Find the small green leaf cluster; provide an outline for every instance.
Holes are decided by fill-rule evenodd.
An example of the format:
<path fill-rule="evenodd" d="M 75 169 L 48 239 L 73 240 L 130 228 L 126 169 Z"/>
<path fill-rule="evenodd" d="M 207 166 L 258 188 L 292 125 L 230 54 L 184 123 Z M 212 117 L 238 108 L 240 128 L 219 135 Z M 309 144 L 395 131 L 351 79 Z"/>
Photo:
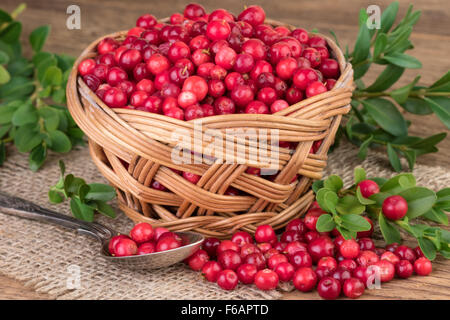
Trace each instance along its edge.
<path fill-rule="evenodd" d="M 316 227 L 319 232 L 328 232 L 336 228 L 345 239 L 356 238 L 357 232 L 369 230 L 371 226 L 369 222 L 361 216 L 365 212 L 371 219 L 377 221 L 382 234 L 387 244 L 396 243 L 401 243 L 402 239 L 400 229 L 404 230 L 416 239 L 425 256 L 431 260 L 435 259 L 437 252 L 446 258 L 450 258 L 450 232 L 437 226 L 436 223 L 448 226 L 448 215 L 444 212 L 450 212 L 450 188 L 445 188 L 437 192 L 417 185 L 414 175 L 407 173 L 398 174 L 390 179 L 378 178 L 367 178 L 364 169 L 356 168 L 354 172 L 354 184 L 347 189 L 343 189 L 343 181 L 339 176 L 333 175 L 324 180 L 317 181 L 312 185 L 319 206 L 328 213 L 319 217 Z M 391 221 L 382 214 L 382 205 L 384 200 L 391 195 L 400 195 L 408 202 L 408 210 L 406 215 L 402 220 Z M 374 194 L 368 198 L 363 198 L 358 184 L 365 179 L 370 179 L 377 183 L 380 189 L 379 193 Z M 425 223 L 425 221 L 434 222 L 434 224 Z"/>
<path fill-rule="evenodd" d="M 357 86 L 352 98 L 352 109 L 340 129 L 338 137 L 345 135 L 348 140 L 360 147 L 359 156 L 362 160 L 366 157 L 368 148 L 385 147 L 392 167 L 397 172 L 402 170 L 400 157 L 404 157 L 412 171 L 418 156 L 439 151 L 436 145 L 446 137 L 446 133 L 440 133 L 425 138 L 409 135 L 408 128 L 411 123 L 405 119 L 399 108 L 410 114 L 421 115 L 435 114 L 450 130 L 450 71 L 446 72 L 443 76 L 429 87 L 418 85 L 420 74 L 408 84 L 400 88 L 390 89 L 401 77 L 406 69 L 421 69 L 422 63 L 404 52 L 413 48 L 410 37 L 414 26 L 420 18 L 421 11 L 414 11 L 411 5 L 404 16 L 394 27 L 399 7 L 399 3 L 395 0 L 382 12 L 380 29 L 368 29 L 366 22 L 369 17 L 363 8 L 360 13 L 359 24 L 359 31 L 353 51 L 349 52 L 348 46 L 345 55 L 352 64 L 354 69 L 354 79 Z M 371 70 L 371 65 L 380 65 L 384 68 L 373 83 L 366 85 L 361 78 Z"/>
<path fill-rule="evenodd" d="M 29 165 L 31 170 L 35 171 L 39 169 L 46 159 L 48 150 L 63 153 L 69 152 L 75 145 L 83 143 L 83 132 L 79 129 L 64 105 L 66 101 L 65 89 L 70 71 L 74 61 L 72 57 L 41 51 L 50 32 L 50 27 L 46 25 L 36 28 L 29 36 L 29 41 L 33 54 L 30 60 L 22 54 L 22 46 L 20 42 L 20 38 L 22 27 L 21 23 L 13 18 L 25 7 L 21 6 L 12 15 L 0 9 L 0 166 L 6 159 L 6 143 L 13 143 L 20 152 L 29 153 Z"/>
<path fill-rule="evenodd" d="M 59 164 L 61 174 L 58 183 L 50 188 L 48 195 L 49 201 L 56 204 L 64 201 L 70 198 L 70 208 L 75 218 L 86 221 L 91 222 L 94 220 L 94 213 L 98 212 L 110 218 L 115 218 L 116 214 L 112 207 L 106 203 L 115 198 L 116 194 L 114 188 L 109 185 L 96 183 L 87 184 L 83 179 L 72 174 L 65 175 L 65 167 L 64 162 L 60 161 Z"/>

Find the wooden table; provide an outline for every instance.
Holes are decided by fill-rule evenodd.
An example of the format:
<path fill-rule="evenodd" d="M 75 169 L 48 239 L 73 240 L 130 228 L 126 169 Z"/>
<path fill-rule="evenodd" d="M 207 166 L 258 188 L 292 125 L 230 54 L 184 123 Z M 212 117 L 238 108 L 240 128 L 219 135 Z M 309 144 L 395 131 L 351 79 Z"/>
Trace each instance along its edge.
<path fill-rule="evenodd" d="M 24 23 L 23 39 L 26 41 L 31 30 L 42 24 L 51 24 L 52 32 L 45 48 L 50 51 L 76 56 L 92 41 L 102 35 L 131 27 L 138 16 L 148 11 L 158 17 L 166 17 L 175 11 L 182 12 L 185 1 L 166 0 L 162 1 L 141 0 L 137 1 L 110 0 L 98 1 L 80 0 L 75 2 L 81 7 L 81 30 L 70 30 L 66 28 L 67 8 L 74 1 L 64 0 L 29 1 L 28 8 L 18 19 Z M 303 27 L 309 30 L 316 28 L 322 33 L 326 33 L 331 29 L 338 35 L 341 45 L 348 44 L 352 47 L 356 38 L 358 15 L 359 10 L 371 4 L 378 4 L 383 10 L 391 1 L 365 1 L 359 0 L 347 1 L 325 0 L 317 1 L 283 0 L 279 1 L 261 0 L 257 2 L 264 7 L 268 16 L 275 19 Z M 421 82 L 428 86 L 450 68 L 450 7 L 446 0 L 401 0 L 400 10 L 401 17 L 411 2 L 422 11 L 422 16 L 413 33 L 412 38 L 415 48 L 409 52 L 423 62 Z M 383 285 L 383 290 L 370 290 L 362 297 L 366 299 L 450 299 L 450 261 L 438 260 L 433 265 L 435 269 L 430 277 L 415 277 L 407 281 L 393 281 Z M 38 293 L 15 280 L 0 275 L 0 299 L 49 299 L 47 295 Z M 413 122 L 410 132 L 419 136 L 423 136 L 445 131 L 449 132 L 445 127 L 434 115 L 422 117 L 407 115 Z M 450 168 L 450 137 L 439 145 L 440 153 L 420 157 L 418 162 L 433 165 L 441 165 Z M 225 2 L 217 0 L 200 1 L 209 11 L 223 6 L 237 14 L 243 7 L 243 2 L 236 0 L 229 0 Z M 292 292 L 283 296 L 287 299 L 318 299 L 317 293 L 307 294 Z M 21 1 L 15 0 L 2 0 L 1 8 L 11 12 Z M 408 83 L 417 74 L 417 70 L 407 70 L 399 86 Z M 368 74 L 365 79 L 368 83 L 373 80 L 375 74 Z"/>

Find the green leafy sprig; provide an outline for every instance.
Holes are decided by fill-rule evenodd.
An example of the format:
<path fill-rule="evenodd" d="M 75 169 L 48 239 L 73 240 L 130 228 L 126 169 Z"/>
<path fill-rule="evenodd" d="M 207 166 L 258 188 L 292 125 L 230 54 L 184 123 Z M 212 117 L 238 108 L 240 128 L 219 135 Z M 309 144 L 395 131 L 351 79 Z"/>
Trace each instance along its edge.
<path fill-rule="evenodd" d="M 81 178 L 77 177 L 72 174 L 65 175 L 65 167 L 64 162 L 59 161 L 59 165 L 61 174 L 60 178 L 57 184 L 51 187 L 48 193 L 49 201 L 52 203 L 60 203 L 70 198 L 70 208 L 75 218 L 86 221 L 91 222 L 94 220 L 94 213 L 98 212 L 110 218 L 115 218 L 116 214 L 112 207 L 106 203 L 115 198 L 116 194 L 114 188 L 109 185 L 97 183 L 88 184 Z"/>
<path fill-rule="evenodd" d="M 22 4 L 11 15 L 0 9 L 0 166 L 6 159 L 6 143 L 13 143 L 20 152 L 29 153 L 29 165 L 31 170 L 36 171 L 41 167 L 45 160 L 49 149 L 61 153 L 69 152 L 73 146 L 83 143 L 83 132 L 79 129 L 65 106 L 66 99 L 65 92 L 67 81 L 74 59 L 68 56 L 41 51 L 50 32 L 50 27 L 46 25 L 36 28 L 29 36 L 29 42 L 33 54 L 31 60 L 22 54 L 22 46 L 19 40 L 21 35 L 22 27 L 21 23 L 14 18 L 26 7 Z"/>
<path fill-rule="evenodd" d="M 419 85 L 420 75 L 416 76 L 412 82 L 400 88 L 390 89 L 401 77 L 406 69 L 419 69 L 422 65 L 420 61 L 404 52 L 413 48 L 410 38 L 414 26 L 420 18 L 421 11 L 414 11 L 411 5 L 404 16 L 394 27 L 399 6 L 397 1 L 390 4 L 383 12 L 381 18 L 380 29 L 369 29 L 366 23 L 368 16 L 365 10 L 361 10 L 359 20 L 359 31 L 353 52 L 347 46 L 345 56 L 353 64 L 356 89 L 353 95 L 351 104 L 352 108 L 341 127 L 337 137 L 346 136 L 348 140 L 360 147 L 359 158 L 365 159 L 368 148 L 385 147 L 392 167 L 397 173 L 403 169 L 399 157 L 404 157 L 412 171 L 418 156 L 438 151 L 436 145 L 446 137 L 446 133 L 439 133 L 425 138 L 409 135 L 408 128 L 411 123 L 405 119 L 399 109 L 411 114 L 422 115 L 435 114 L 450 130 L 450 71 L 446 72 L 443 76 L 429 87 Z M 373 83 L 366 85 L 362 79 L 365 74 L 374 72 L 370 67 L 375 64 L 384 66 L 383 70 Z"/>
<path fill-rule="evenodd" d="M 430 225 L 424 221 L 432 222 L 448 226 L 448 215 L 444 212 L 450 212 L 450 188 L 442 189 L 436 193 L 428 188 L 417 186 L 415 177 L 409 173 L 403 173 L 395 176 L 388 180 L 383 178 L 367 178 L 364 169 L 356 168 L 354 172 L 354 184 L 348 188 L 344 189 L 342 180 L 338 175 L 333 175 L 324 180 L 317 181 L 312 185 L 319 206 L 328 213 L 320 216 L 317 222 L 317 231 L 322 232 L 329 232 L 335 228 L 347 239 L 356 238 L 358 232 L 370 230 L 371 224 L 361 215 L 365 213 L 374 221 L 378 221 L 381 232 L 387 244 L 396 243 L 401 243 L 402 239 L 400 230 L 404 230 L 416 239 L 425 256 L 430 260 L 434 260 L 438 251 L 446 258 L 450 258 L 450 232 L 435 225 Z M 408 202 L 408 210 L 406 216 L 402 219 L 394 221 L 389 220 L 382 214 L 382 205 L 384 200 L 391 195 L 400 195 Z M 380 192 L 367 198 L 363 198 L 358 184 L 365 179 L 370 179 L 379 184 Z"/>

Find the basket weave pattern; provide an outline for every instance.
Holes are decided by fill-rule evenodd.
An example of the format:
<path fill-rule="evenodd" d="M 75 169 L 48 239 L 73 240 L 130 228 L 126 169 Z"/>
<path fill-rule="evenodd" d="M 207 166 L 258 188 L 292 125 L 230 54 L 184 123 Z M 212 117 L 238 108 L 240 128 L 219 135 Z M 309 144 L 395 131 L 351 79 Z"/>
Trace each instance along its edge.
<path fill-rule="evenodd" d="M 143 221 L 175 231 L 193 230 L 209 236 L 224 238 L 239 229 L 253 233 L 258 225 L 269 224 L 276 229 L 282 228 L 292 219 L 305 213 L 314 197 L 310 188 L 312 180 L 321 178 L 327 159 L 327 152 L 333 141 L 343 115 L 349 111 L 353 85 L 353 73 L 351 65 L 347 63 L 341 51 L 331 39 L 323 36 L 327 41 L 333 55 L 339 63 L 341 74 L 334 88 L 330 91 L 301 101 L 275 114 L 268 115 L 254 114 L 234 114 L 201 118 L 202 130 L 213 129 L 223 132 L 228 128 L 245 129 L 250 127 L 256 130 L 278 129 L 280 141 L 298 142 L 296 150 L 279 149 L 279 173 L 274 181 L 245 173 L 248 165 L 239 163 L 225 163 L 177 164 L 172 162 L 171 157 L 174 141 L 170 138 L 175 130 L 183 130 L 194 138 L 194 121 L 182 121 L 162 115 L 130 109 L 110 109 L 90 90 L 77 73 L 78 64 L 83 60 L 96 55 L 95 50 L 100 38 L 88 46 L 76 61 L 68 82 L 67 95 L 68 107 L 75 121 L 88 137 L 91 156 L 98 168 L 117 190 L 120 208 L 132 219 L 137 222 Z M 171 169 L 189 172 L 202 176 L 195 186 Z M 230 186 L 245 192 L 245 195 L 232 196 L 223 194 Z M 156 180 L 166 187 L 168 191 L 160 191 L 150 187 L 152 180 Z M 324 140 L 316 154 L 309 153 L 311 146 L 317 140 Z M 122 40 L 127 32 L 120 32 L 108 36 Z M 297 173 L 300 178 L 294 183 L 290 183 Z M 266 21 L 274 25 L 283 25 L 275 21 Z"/>

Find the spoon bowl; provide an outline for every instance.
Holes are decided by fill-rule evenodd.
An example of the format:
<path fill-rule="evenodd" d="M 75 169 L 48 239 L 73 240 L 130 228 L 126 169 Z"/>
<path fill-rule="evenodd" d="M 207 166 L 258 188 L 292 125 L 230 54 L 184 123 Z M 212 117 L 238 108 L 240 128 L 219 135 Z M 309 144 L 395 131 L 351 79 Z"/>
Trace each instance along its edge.
<path fill-rule="evenodd" d="M 81 233 L 94 237 L 101 242 L 102 246 L 100 254 L 103 258 L 122 267 L 141 270 L 146 269 L 153 269 L 165 267 L 178 263 L 185 259 L 199 249 L 204 239 L 203 235 L 192 232 L 174 232 L 181 237 L 183 245 L 181 247 L 169 250 L 147 254 L 121 257 L 115 257 L 110 254 L 108 249 L 109 241 L 117 232 L 110 228 L 95 222 L 87 222 L 76 219 L 72 217 L 49 210 L 29 201 L 0 192 L 0 212 L 12 215 L 19 217 L 42 222 L 55 224 L 66 228 L 73 229 Z"/>

